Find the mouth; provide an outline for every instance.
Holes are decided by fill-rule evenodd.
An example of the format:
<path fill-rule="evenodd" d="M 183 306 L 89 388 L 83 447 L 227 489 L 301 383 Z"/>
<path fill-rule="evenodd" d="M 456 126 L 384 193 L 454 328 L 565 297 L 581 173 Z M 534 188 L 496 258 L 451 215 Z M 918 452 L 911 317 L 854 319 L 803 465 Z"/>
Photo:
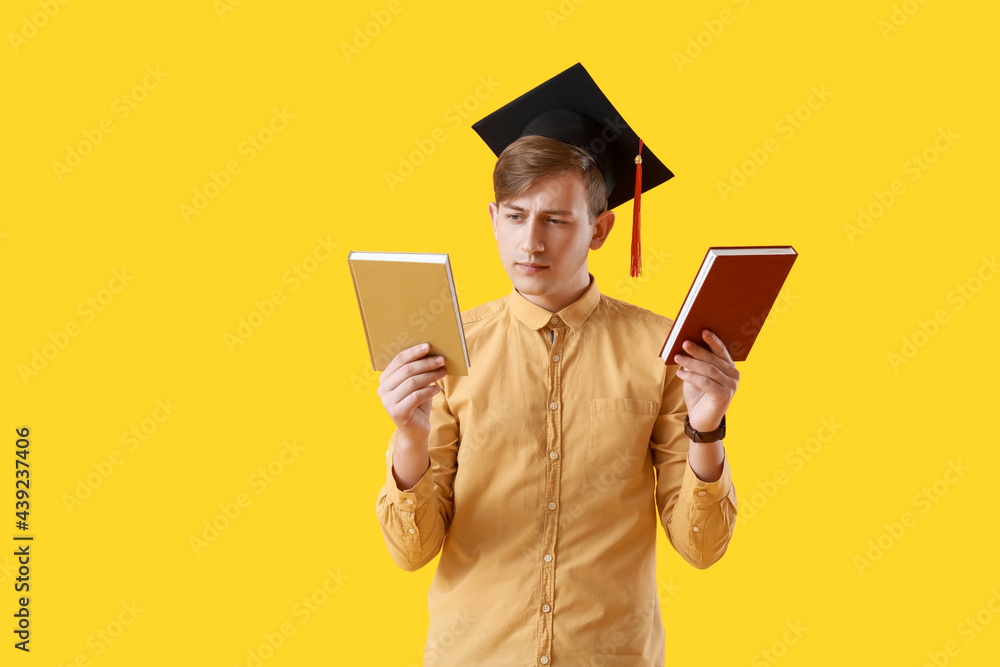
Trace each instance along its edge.
<path fill-rule="evenodd" d="M 536 273 L 549 267 L 538 264 L 530 263 L 518 263 L 518 267 L 523 271 L 530 274 Z"/>

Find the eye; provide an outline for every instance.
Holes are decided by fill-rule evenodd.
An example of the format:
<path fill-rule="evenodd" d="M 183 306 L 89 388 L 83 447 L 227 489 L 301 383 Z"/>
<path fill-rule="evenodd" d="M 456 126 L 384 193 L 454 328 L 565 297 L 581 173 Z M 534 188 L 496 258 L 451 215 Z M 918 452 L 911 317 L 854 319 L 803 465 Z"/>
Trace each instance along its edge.
<path fill-rule="evenodd" d="M 556 224 L 567 224 L 563 221 L 558 219 L 553 218 L 549 218 L 549 221 Z"/>
<path fill-rule="evenodd" d="M 513 213 L 509 213 L 506 217 L 512 220 L 516 220 L 520 219 L 521 215 Z"/>

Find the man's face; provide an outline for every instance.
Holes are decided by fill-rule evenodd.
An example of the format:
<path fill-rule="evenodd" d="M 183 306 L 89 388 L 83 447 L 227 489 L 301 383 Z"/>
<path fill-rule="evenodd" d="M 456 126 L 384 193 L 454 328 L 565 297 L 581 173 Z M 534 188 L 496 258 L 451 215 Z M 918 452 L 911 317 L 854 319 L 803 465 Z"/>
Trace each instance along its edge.
<path fill-rule="evenodd" d="M 582 175 L 577 172 L 564 172 L 535 181 L 528 191 L 511 201 L 500 204 L 490 203 L 489 210 L 501 260 L 515 288 L 528 300 L 552 312 L 556 312 L 579 298 L 589 285 L 587 257 L 589 250 L 601 248 L 614 223 L 614 214 L 610 211 L 603 212 L 591 225 L 588 204 L 588 198 Z"/>

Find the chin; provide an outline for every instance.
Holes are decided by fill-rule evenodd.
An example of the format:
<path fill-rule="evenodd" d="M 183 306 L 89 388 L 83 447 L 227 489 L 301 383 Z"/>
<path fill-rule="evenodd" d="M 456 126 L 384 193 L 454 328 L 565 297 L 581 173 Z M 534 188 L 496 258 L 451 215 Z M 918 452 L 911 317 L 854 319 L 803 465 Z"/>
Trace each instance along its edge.
<path fill-rule="evenodd" d="M 513 284 L 521 294 L 540 295 L 548 292 L 547 286 L 549 285 L 549 280 L 536 276 L 525 275 L 519 268 L 515 266 L 510 277 Z"/>

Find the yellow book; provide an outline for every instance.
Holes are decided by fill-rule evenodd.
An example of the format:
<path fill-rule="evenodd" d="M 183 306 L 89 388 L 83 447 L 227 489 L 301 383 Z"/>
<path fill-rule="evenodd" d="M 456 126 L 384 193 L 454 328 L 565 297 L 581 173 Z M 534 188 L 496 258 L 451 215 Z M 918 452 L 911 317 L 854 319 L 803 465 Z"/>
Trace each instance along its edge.
<path fill-rule="evenodd" d="M 448 255 L 442 253 L 385 252 L 368 252 L 350 251 L 348 261 L 367 341 L 373 370 L 382 372 L 400 351 L 421 343 L 431 344 L 427 356 L 444 355 L 446 372 L 450 375 L 467 375 L 470 364 L 456 291 Z"/>

